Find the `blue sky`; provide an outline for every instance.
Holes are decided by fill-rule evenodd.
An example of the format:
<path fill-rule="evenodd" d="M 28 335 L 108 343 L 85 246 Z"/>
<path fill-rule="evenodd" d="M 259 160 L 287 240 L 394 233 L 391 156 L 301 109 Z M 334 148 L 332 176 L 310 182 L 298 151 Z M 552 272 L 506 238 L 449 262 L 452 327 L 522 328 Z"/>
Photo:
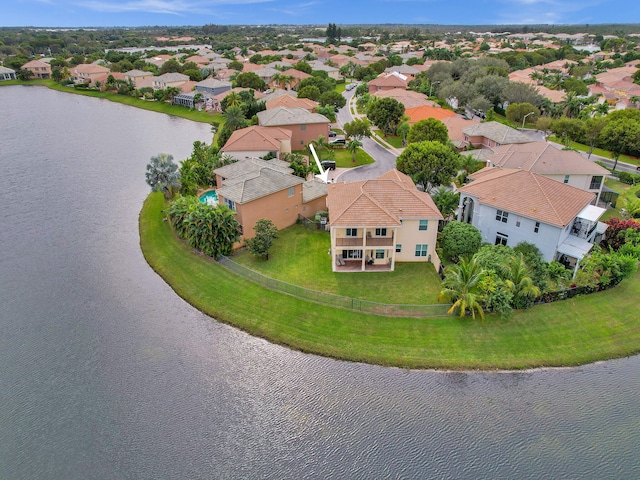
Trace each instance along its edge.
<path fill-rule="evenodd" d="M 635 0 L 334 0 L 63 0 L 2 0 L 3 7 L 0 11 L 0 26 L 74 27 L 109 26 L 168 26 L 218 24 L 222 25 L 293 24 L 380 24 L 387 23 L 410 24 L 488 25 L 503 24 L 565 24 L 640 23 L 640 2 Z"/>

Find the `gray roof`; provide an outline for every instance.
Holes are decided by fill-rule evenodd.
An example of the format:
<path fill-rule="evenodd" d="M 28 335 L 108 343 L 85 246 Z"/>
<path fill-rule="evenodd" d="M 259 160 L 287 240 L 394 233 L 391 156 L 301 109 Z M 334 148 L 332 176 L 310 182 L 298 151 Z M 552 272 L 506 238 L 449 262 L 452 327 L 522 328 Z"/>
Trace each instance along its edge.
<path fill-rule="evenodd" d="M 189 77 L 180 73 L 175 72 L 173 73 L 166 73 L 154 78 L 154 81 L 159 82 L 169 83 L 181 81 L 185 82 L 189 80 Z"/>
<path fill-rule="evenodd" d="M 0 66 L 0 73 L 4 74 L 11 73 L 15 74 L 15 70 L 2 66 Z"/>
<path fill-rule="evenodd" d="M 495 121 L 490 121 L 463 128 L 463 133 L 471 137 L 474 136 L 479 136 L 487 138 L 496 142 L 501 145 L 505 144 L 524 143 L 528 143 L 536 140 L 527 134 Z"/>
<path fill-rule="evenodd" d="M 314 179 L 306 181 L 303 185 L 303 203 L 307 203 L 318 198 L 325 196 L 328 194 L 327 184 Z"/>
<path fill-rule="evenodd" d="M 125 76 L 134 77 L 149 76 L 154 74 L 151 72 L 147 72 L 139 70 L 131 70 L 129 71 L 124 73 Z"/>
<path fill-rule="evenodd" d="M 253 72 L 261 78 L 270 78 L 274 76 L 275 75 L 280 73 L 280 71 L 275 69 L 275 68 L 270 67 L 266 66 L 259 70 L 256 70 Z"/>
<path fill-rule="evenodd" d="M 311 113 L 303 108 L 293 108 L 278 107 L 260 112 L 257 114 L 260 126 L 277 126 L 286 125 L 309 124 L 329 123 L 329 120 L 323 115 L 316 113 Z"/>
<path fill-rule="evenodd" d="M 268 168 L 286 174 L 291 174 L 293 171 L 286 162 L 278 160 L 269 160 L 269 161 L 256 158 L 248 158 L 221 167 L 214 170 L 214 173 L 226 179 L 232 180 L 232 179 L 258 173 L 264 168 Z"/>
<path fill-rule="evenodd" d="M 402 74 L 417 75 L 421 71 L 411 66 L 403 64 L 403 65 L 396 66 L 390 67 L 385 69 L 385 72 L 396 72 Z"/>
<path fill-rule="evenodd" d="M 232 83 L 230 82 L 219 80 L 212 77 L 209 77 L 195 84 L 196 88 L 200 86 L 202 87 L 215 88 L 227 87 L 232 88 Z"/>
<path fill-rule="evenodd" d="M 268 168 L 263 168 L 258 171 L 239 177 L 234 178 L 231 182 L 216 190 L 220 196 L 239 204 L 244 204 L 303 183 L 303 179 L 293 175 Z"/>
<path fill-rule="evenodd" d="M 340 70 L 336 68 L 325 64 L 319 61 L 316 60 L 311 62 L 310 63 L 312 70 L 316 71 L 320 71 L 333 72 L 338 71 Z"/>

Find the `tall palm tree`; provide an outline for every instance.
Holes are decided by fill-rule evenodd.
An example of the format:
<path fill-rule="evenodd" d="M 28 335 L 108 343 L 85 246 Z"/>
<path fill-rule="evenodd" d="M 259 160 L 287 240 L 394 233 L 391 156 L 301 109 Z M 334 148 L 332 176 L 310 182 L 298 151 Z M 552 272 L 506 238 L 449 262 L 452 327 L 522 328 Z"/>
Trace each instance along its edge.
<path fill-rule="evenodd" d="M 241 100 L 239 96 L 236 91 L 232 91 L 225 97 L 226 101 L 227 108 L 233 106 L 239 106 L 241 102 Z"/>
<path fill-rule="evenodd" d="M 445 269 L 445 279 L 442 284 L 444 288 L 440 291 L 439 300 L 443 299 L 454 302 L 448 312 L 450 314 L 458 311 L 460 317 L 465 316 L 468 309 L 475 320 L 476 313 L 484 320 L 484 313 L 481 304 L 483 297 L 479 284 L 485 275 L 485 271 L 478 265 L 477 260 L 473 257 L 462 257 L 459 264 L 450 266 Z"/>
<path fill-rule="evenodd" d="M 506 262 L 498 267 L 504 275 L 506 288 L 512 291 L 515 308 L 525 308 L 530 305 L 531 301 L 540 294 L 540 290 L 533 282 L 530 269 L 526 262 L 522 253 L 510 256 Z"/>
<path fill-rule="evenodd" d="M 233 132 L 234 131 L 246 127 L 247 123 L 243 111 L 241 107 L 236 105 L 237 106 L 228 106 L 224 114 L 225 122 L 225 128 Z"/>
<path fill-rule="evenodd" d="M 352 157 L 352 162 L 354 162 L 355 163 L 358 150 L 363 145 L 360 141 L 353 139 L 355 140 L 352 140 L 347 144 L 346 149 L 351 153 Z"/>
<path fill-rule="evenodd" d="M 320 135 L 316 140 L 312 140 L 311 143 L 314 147 L 319 157 L 320 157 L 319 160 L 322 160 L 321 156 L 321 152 L 329 149 L 329 145 L 324 136 Z"/>

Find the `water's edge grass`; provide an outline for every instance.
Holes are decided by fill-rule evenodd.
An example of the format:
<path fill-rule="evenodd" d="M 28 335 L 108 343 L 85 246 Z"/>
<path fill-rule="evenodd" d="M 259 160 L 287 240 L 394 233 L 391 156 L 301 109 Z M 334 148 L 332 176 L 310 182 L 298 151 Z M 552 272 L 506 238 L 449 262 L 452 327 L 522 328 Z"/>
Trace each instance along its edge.
<path fill-rule="evenodd" d="M 233 274 L 209 258 L 199 254 L 176 238 L 167 222 L 163 220 L 164 197 L 160 194 L 152 194 L 145 200 L 139 219 L 141 248 L 148 263 L 183 299 L 207 315 L 269 341 L 294 349 L 338 359 L 405 368 L 426 368 L 456 370 L 526 369 L 539 367 L 572 366 L 628 356 L 640 352 L 640 325 L 635 298 L 640 290 L 640 273 L 610 290 L 517 312 L 508 320 L 490 314 L 484 322 L 467 318 L 393 318 L 369 315 L 316 304 L 263 288 Z"/>

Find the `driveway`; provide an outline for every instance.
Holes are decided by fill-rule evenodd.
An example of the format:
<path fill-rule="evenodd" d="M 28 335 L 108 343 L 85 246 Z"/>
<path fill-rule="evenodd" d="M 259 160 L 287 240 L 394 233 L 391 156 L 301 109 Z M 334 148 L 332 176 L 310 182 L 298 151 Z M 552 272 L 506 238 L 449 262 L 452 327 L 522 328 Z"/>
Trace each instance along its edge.
<path fill-rule="evenodd" d="M 369 154 L 375 161 L 374 163 L 350 169 L 346 169 L 343 173 L 338 173 L 335 180 L 349 182 L 357 181 L 367 179 L 373 179 L 395 168 L 397 154 L 383 147 L 372 138 L 362 138 L 363 150 Z M 351 103 L 355 93 L 355 89 L 350 91 L 345 91 L 343 94 L 347 100 L 345 107 L 341 108 L 336 115 L 337 122 L 341 127 L 346 123 L 353 121 L 354 117 L 351 113 L 349 106 Z M 365 115 L 359 115 L 362 119 Z"/>

